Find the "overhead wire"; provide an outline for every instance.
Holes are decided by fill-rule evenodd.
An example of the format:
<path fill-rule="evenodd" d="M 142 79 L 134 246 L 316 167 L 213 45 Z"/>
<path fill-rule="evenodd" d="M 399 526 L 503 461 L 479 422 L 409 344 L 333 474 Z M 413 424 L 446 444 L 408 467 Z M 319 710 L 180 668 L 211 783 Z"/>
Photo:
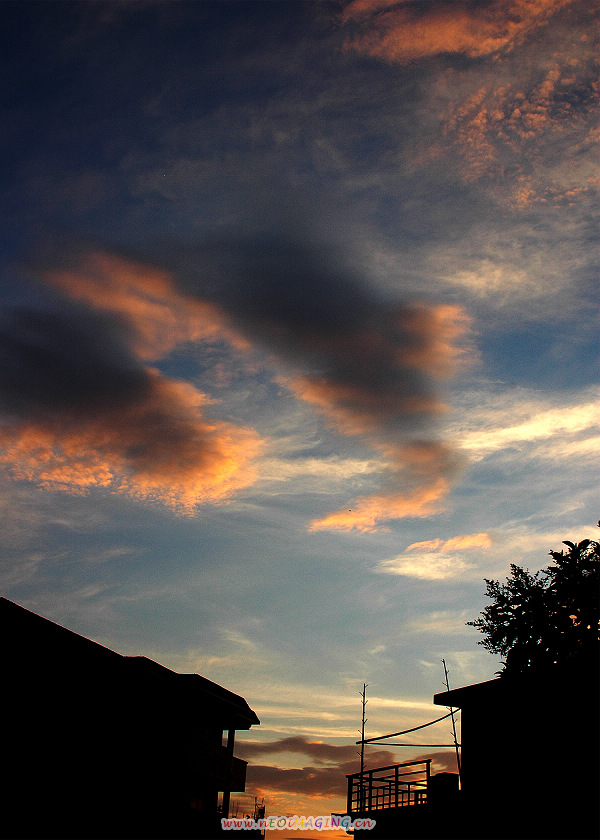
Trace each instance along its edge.
<path fill-rule="evenodd" d="M 454 748 L 456 744 L 417 744 L 409 743 L 387 742 L 381 742 L 377 745 L 391 746 L 412 747 L 445 747 Z"/>
<path fill-rule="evenodd" d="M 371 738 L 357 741 L 356 744 L 364 743 L 365 744 L 384 740 L 390 737 L 394 737 L 399 736 L 425 728 L 452 716 L 453 712 L 451 712 L 443 716 L 430 722 L 405 730 Z M 419 744 L 414 746 L 420 746 Z"/>

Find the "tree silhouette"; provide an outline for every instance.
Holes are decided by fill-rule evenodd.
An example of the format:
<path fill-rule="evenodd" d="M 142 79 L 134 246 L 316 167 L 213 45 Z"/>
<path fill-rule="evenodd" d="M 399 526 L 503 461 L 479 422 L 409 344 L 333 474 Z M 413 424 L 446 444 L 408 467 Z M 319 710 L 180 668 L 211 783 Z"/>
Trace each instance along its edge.
<path fill-rule="evenodd" d="M 466 623 L 477 628 L 486 636 L 479 643 L 492 652 L 505 656 L 503 674 L 542 669 L 553 665 L 596 666 L 598 662 L 600 606 L 600 543 L 584 539 L 579 545 L 566 540 L 567 551 L 549 552 L 555 563 L 533 575 L 516 564 L 511 564 L 511 573 L 504 585 L 495 580 L 484 579 L 487 585 L 486 596 L 493 599 L 493 603 L 486 607 L 477 619 Z"/>

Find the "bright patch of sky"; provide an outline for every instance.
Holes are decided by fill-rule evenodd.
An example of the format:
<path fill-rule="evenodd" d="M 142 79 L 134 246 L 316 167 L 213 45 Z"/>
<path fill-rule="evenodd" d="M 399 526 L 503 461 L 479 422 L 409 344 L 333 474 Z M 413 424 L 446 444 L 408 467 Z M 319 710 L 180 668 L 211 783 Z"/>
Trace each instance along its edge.
<path fill-rule="evenodd" d="M 2 595 L 123 653 L 144 654 L 180 671 L 196 671 L 243 695 L 261 718 L 261 727 L 248 733 L 249 795 L 266 796 L 268 812 L 327 813 L 343 808 L 345 773 L 355 770 L 361 687 L 368 682 L 370 735 L 408 728 L 438 715 L 430 700 L 442 687 L 441 658 L 448 662 L 452 686 L 492 678 L 500 663 L 477 644 L 478 632 L 464 625 L 485 606 L 483 577 L 506 577 L 511 561 L 538 570 L 565 539 L 595 538 L 598 515 L 597 282 L 598 101 L 596 53 L 597 10 L 584 0 L 493 0 L 488 5 L 377 0 L 309 3 L 231 2 L 5 4 L 1 54 L 6 73 L 0 182 L 4 242 L 0 279 L 4 305 L 0 323 L 0 587 Z M 372 759 L 409 760 L 424 751 L 385 749 Z"/>

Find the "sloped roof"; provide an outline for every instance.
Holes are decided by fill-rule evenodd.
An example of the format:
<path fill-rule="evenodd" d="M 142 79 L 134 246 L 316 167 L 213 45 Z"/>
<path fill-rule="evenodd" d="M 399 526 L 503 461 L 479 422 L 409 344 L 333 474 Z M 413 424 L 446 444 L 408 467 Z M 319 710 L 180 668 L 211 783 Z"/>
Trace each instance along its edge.
<path fill-rule="evenodd" d="M 462 708 L 466 705 L 480 704 L 484 704 L 492 699 L 497 697 L 499 693 L 506 689 L 506 682 L 498 678 L 483 682 L 462 687 L 439 693 L 434 695 L 433 700 L 434 704 L 444 706 L 456 708 Z"/>
<path fill-rule="evenodd" d="M 180 674 L 144 656 L 125 656 L 57 624 L 5 598 L 0 597 L 0 631 L 4 640 L 3 671 L 21 679 L 41 679 L 47 677 L 81 683 L 90 680 L 107 685 L 132 687 L 177 700 L 184 708 L 212 721 L 224 729 L 246 729 L 261 722 L 244 698 L 197 674 Z"/>
<path fill-rule="evenodd" d="M 516 702 L 522 705 L 525 700 L 547 704 L 553 702 L 558 702 L 563 695 L 571 696 L 578 692 L 580 697 L 593 698 L 591 703 L 597 703 L 600 686 L 599 679 L 599 664 L 597 657 L 585 661 L 575 659 L 542 669 L 530 669 L 522 672 L 510 673 L 503 673 L 500 677 L 435 694 L 433 698 L 434 704 L 447 707 L 462 708 Z"/>

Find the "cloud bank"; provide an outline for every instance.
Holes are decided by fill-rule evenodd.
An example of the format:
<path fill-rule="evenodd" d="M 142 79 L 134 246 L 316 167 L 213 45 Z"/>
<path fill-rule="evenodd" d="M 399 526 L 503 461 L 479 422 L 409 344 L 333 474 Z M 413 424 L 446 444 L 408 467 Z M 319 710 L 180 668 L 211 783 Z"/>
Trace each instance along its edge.
<path fill-rule="evenodd" d="M 346 795 L 346 774 L 357 771 L 357 748 L 354 744 L 339 746 L 316 741 L 312 741 L 300 736 L 292 736 L 268 743 L 240 741 L 237 748 L 240 756 L 250 761 L 248 768 L 248 786 L 264 795 L 267 791 L 280 791 L 307 795 L 312 798 L 327 798 Z M 310 759 L 311 764 L 298 768 L 284 768 L 273 765 L 263 765 L 255 763 L 255 759 L 269 755 L 291 754 L 302 755 Z M 369 760 L 376 766 L 385 766 L 394 762 L 393 753 L 387 750 L 376 749 L 369 752 Z"/>
<path fill-rule="evenodd" d="M 436 386 L 453 374 L 463 359 L 470 320 L 460 307 L 419 302 L 401 303 L 382 300 L 331 250 L 283 238 L 211 243 L 163 256 L 164 266 L 103 251 L 73 250 L 52 265 L 36 269 L 40 282 L 53 296 L 53 310 L 15 309 L 4 317 L 1 339 L 5 367 L 2 383 L 1 462 L 9 466 L 13 477 L 36 482 L 41 487 L 83 492 L 94 486 L 122 491 L 191 513 L 201 503 L 224 501 L 256 479 L 256 460 L 263 444 L 257 431 L 206 416 L 214 401 L 190 383 L 169 379 L 149 362 L 158 363 L 182 345 L 223 345 L 250 369 L 260 360 L 277 382 L 315 410 L 336 433 L 360 439 L 375 452 L 384 474 L 383 491 L 357 500 L 353 507 L 312 522 L 312 530 L 331 528 L 373 530 L 384 520 L 409 516 L 425 516 L 439 509 L 457 464 L 453 450 L 436 438 L 435 423 L 447 411 Z"/>
<path fill-rule="evenodd" d="M 341 746 L 310 740 L 300 736 L 292 736 L 268 743 L 245 741 L 240 741 L 237 748 L 239 755 L 250 762 L 248 768 L 248 788 L 263 796 L 277 791 L 307 795 L 312 798 L 330 798 L 336 796 L 345 797 L 347 792 L 346 775 L 358 771 L 357 747 L 353 744 Z M 262 765 L 255 762 L 264 756 L 286 754 L 304 755 L 311 763 L 300 768 L 284 768 L 273 765 Z M 369 767 L 387 766 L 396 763 L 399 759 L 393 751 L 370 746 L 366 749 L 366 759 Z M 435 773 L 441 770 L 455 772 L 456 760 L 449 751 L 427 754 L 421 758 L 432 758 Z"/>

